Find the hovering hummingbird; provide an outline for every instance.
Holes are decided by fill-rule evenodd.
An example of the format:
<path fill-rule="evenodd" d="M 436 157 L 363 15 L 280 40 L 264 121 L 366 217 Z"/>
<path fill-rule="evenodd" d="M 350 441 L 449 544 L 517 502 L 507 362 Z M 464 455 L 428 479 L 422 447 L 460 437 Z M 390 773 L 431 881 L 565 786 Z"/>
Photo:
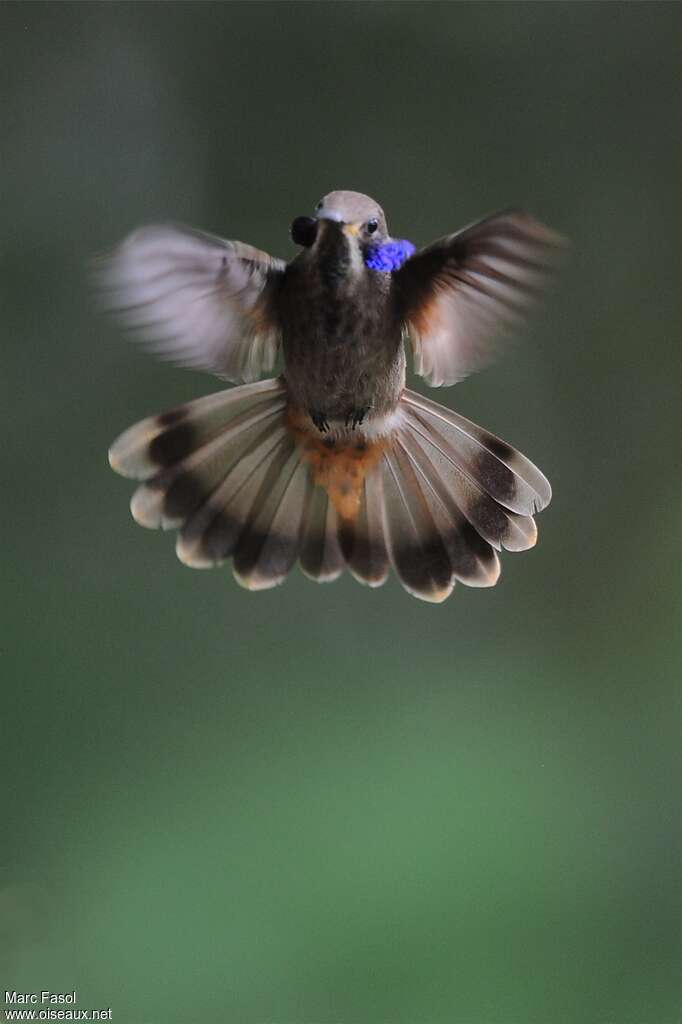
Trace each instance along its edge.
<path fill-rule="evenodd" d="M 424 601 L 442 602 L 458 580 L 470 586 L 493 586 L 499 577 L 498 549 L 525 550 L 537 541 L 533 516 L 550 502 L 551 490 L 547 479 L 527 458 L 471 421 L 405 388 L 405 340 L 412 348 L 415 370 L 433 387 L 452 385 L 491 359 L 499 331 L 515 325 L 538 294 L 562 244 L 561 238 L 523 212 L 502 211 L 415 252 L 411 243 L 390 238 L 383 209 L 369 197 L 353 191 L 333 191 L 317 204 L 314 217 L 296 217 L 291 236 L 302 249 L 289 264 L 248 245 L 173 226 L 149 226 L 132 233 L 100 266 L 106 304 L 158 355 L 243 385 L 214 393 L 133 425 L 114 442 L 108 455 L 113 470 L 143 482 L 131 500 L 132 517 L 143 526 L 180 529 L 175 552 L 184 564 L 210 568 L 232 557 L 234 574 L 240 584 L 255 591 L 281 583 L 298 559 L 305 574 L 320 583 L 336 579 L 346 567 L 363 584 L 381 586 L 392 566 L 405 590 Z M 283 366 L 279 377 L 257 380 L 272 370 L 280 352 Z"/>

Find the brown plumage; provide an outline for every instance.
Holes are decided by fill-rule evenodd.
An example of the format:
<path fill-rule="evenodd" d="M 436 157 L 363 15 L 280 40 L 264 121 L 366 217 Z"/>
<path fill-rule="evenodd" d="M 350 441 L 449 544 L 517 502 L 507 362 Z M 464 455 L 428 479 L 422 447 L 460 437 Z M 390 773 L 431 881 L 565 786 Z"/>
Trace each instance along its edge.
<path fill-rule="evenodd" d="M 278 350 L 284 359 L 281 377 L 221 391 L 131 427 L 110 448 L 112 468 L 143 481 L 131 500 L 132 515 L 144 526 L 178 529 L 177 555 L 185 564 L 205 568 L 232 558 L 236 579 L 252 590 L 281 583 L 298 558 L 307 576 L 321 582 L 335 579 L 346 567 L 359 580 L 374 587 L 384 582 L 391 565 L 407 591 L 425 600 L 443 601 L 458 580 L 473 586 L 493 586 L 499 575 L 498 549 L 523 550 L 536 543 L 534 515 L 550 502 L 550 485 L 535 466 L 504 442 L 452 412 L 405 389 L 404 339 L 410 339 L 417 369 L 431 385 L 451 384 L 490 359 L 500 328 L 515 325 L 537 295 L 562 241 L 524 213 L 508 212 L 491 217 L 419 251 L 392 274 L 368 269 L 364 260 L 369 245 L 390 241 L 384 213 L 372 199 L 354 192 L 332 192 L 319 203 L 302 251 L 288 265 L 246 245 L 171 227 L 141 228 L 100 265 L 105 299 L 132 331 L 164 357 L 212 371 L 231 381 L 254 381 L 273 367 Z"/>

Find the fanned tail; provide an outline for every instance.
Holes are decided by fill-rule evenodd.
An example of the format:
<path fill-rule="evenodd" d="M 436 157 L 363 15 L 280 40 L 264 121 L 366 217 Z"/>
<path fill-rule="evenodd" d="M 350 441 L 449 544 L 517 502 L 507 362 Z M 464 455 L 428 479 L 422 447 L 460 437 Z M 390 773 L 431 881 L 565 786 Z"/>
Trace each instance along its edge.
<path fill-rule="evenodd" d="M 509 445 L 454 413 L 406 389 L 395 414 L 383 427 L 374 420 L 367 429 L 338 429 L 322 436 L 304 414 L 290 407 L 284 381 L 272 380 L 233 388 L 197 400 L 131 427 L 111 446 L 110 463 L 118 473 L 144 481 L 132 497 L 131 508 L 135 521 L 150 528 L 179 529 L 176 551 L 181 562 L 203 569 L 231 559 L 236 580 L 251 590 L 267 589 L 283 581 L 298 559 L 305 575 L 321 583 L 336 579 L 346 567 L 356 579 L 372 587 L 383 584 L 392 566 L 405 590 L 426 601 L 443 601 L 458 580 L 470 586 L 491 586 L 499 579 L 499 549 L 518 551 L 531 547 L 537 538 L 533 515 L 547 505 L 552 495 L 547 480 L 534 465 Z"/>

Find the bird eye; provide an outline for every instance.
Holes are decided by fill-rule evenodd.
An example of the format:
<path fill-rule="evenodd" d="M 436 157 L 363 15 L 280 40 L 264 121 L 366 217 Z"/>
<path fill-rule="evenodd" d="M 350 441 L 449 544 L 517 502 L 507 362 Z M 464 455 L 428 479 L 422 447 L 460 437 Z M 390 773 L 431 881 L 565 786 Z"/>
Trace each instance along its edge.
<path fill-rule="evenodd" d="M 366 225 L 366 229 L 369 234 L 372 234 L 376 232 L 378 228 L 378 219 L 370 219 Z"/>
<path fill-rule="evenodd" d="M 320 210 L 321 209 L 323 204 L 322 200 L 321 200 L 316 204 L 315 209 L 316 212 Z"/>

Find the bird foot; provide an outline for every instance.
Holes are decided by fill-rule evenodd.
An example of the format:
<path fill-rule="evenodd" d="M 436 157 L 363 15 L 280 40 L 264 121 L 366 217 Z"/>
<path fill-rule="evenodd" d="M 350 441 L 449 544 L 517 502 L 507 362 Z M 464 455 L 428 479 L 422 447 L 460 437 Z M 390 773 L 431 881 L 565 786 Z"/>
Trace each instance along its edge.
<path fill-rule="evenodd" d="M 329 431 L 329 424 L 325 414 L 319 410 L 310 410 L 309 413 L 311 419 L 316 428 L 322 433 Z"/>
<path fill-rule="evenodd" d="M 371 407 L 362 407 L 351 410 L 346 416 L 344 425 L 349 426 L 353 429 L 362 424 L 365 418 L 369 412 Z"/>

